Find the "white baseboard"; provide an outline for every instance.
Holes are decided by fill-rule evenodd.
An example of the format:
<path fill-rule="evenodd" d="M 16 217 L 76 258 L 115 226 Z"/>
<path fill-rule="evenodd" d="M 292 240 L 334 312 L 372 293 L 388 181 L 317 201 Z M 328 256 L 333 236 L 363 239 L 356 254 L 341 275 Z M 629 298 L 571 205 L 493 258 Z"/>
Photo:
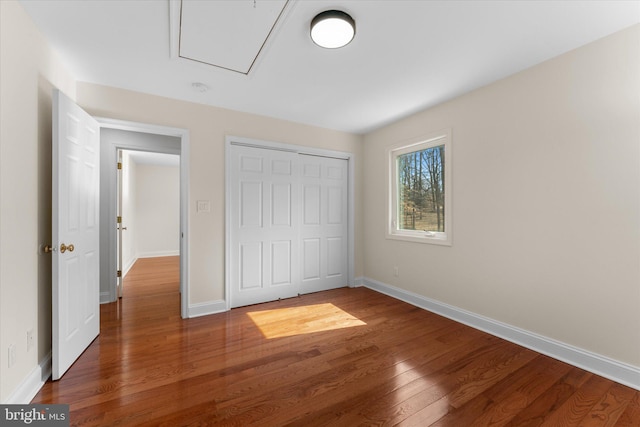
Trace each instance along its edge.
<path fill-rule="evenodd" d="M 50 351 L 47 355 L 18 386 L 3 404 L 29 404 L 40 390 L 51 375 L 51 355 Z"/>
<path fill-rule="evenodd" d="M 190 318 L 197 317 L 224 312 L 228 311 L 227 304 L 225 300 L 216 300 L 202 303 L 190 304 L 188 308 L 188 317 Z"/>
<path fill-rule="evenodd" d="M 365 277 L 362 280 L 364 286 L 371 289 L 448 318 L 480 330 L 588 371 L 630 387 L 640 390 L 640 367 L 633 366 L 536 334 L 444 303 Z"/>
<path fill-rule="evenodd" d="M 122 273 L 122 277 L 124 278 L 133 266 L 137 260 L 135 257 L 131 259 L 124 265 Z"/>
<path fill-rule="evenodd" d="M 100 292 L 100 304 L 104 304 L 112 302 L 114 302 L 112 301 L 110 292 Z"/>
<path fill-rule="evenodd" d="M 365 277 L 361 276 L 354 278 L 354 282 L 352 286 L 353 288 L 360 287 L 364 286 L 365 282 Z"/>

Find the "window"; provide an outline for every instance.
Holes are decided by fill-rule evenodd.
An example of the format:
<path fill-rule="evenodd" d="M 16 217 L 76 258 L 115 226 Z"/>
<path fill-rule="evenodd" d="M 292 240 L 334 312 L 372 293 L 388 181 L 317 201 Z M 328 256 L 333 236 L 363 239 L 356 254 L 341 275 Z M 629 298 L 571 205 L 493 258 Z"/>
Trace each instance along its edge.
<path fill-rule="evenodd" d="M 452 156 L 450 130 L 446 130 L 389 149 L 390 175 L 388 238 L 446 245 L 451 245 L 452 226 L 451 221 L 451 160 Z"/>

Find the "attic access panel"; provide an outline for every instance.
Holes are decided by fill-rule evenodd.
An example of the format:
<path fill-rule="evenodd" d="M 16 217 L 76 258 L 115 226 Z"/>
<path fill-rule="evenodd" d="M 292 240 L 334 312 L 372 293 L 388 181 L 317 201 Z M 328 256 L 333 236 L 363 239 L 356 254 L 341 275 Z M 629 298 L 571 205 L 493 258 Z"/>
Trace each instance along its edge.
<path fill-rule="evenodd" d="M 288 0 L 236 0 L 214 1 L 183 0 L 181 3 L 179 57 L 188 59 L 244 74 L 249 73 L 286 7 Z"/>

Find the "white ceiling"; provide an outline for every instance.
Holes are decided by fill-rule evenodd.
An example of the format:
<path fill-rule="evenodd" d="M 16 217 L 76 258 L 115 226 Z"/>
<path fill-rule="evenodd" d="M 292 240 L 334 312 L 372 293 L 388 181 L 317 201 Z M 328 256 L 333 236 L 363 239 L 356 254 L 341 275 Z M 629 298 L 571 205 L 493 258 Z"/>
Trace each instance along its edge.
<path fill-rule="evenodd" d="M 189 1 L 175 2 L 176 7 L 170 8 L 170 18 L 177 31 L 171 34 L 173 41 L 179 48 L 179 52 L 171 52 L 180 57 L 246 74 L 250 72 L 278 19 L 283 13 L 288 2 L 284 0 L 271 0 L 267 2 L 261 2 L 259 9 L 256 1 L 254 8 L 250 2 L 244 1 L 223 2 L 217 1 Z M 224 43 L 211 43 L 211 40 L 224 40 Z"/>
<path fill-rule="evenodd" d="M 22 0 L 25 9 L 61 56 L 77 80 L 122 88 L 356 133 L 364 133 L 408 115 L 475 89 L 622 29 L 640 22 L 640 1 L 509 1 L 289 0 L 248 75 L 178 57 L 176 53 L 176 38 L 172 36 L 170 9 L 180 10 L 180 1 L 100 1 Z M 309 38 L 309 23 L 316 14 L 326 9 L 342 9 L 356 20 L 356 38 L 345 48 L 333 50 L 319 48 Z M 188 31 L 198 33 L 197 26 L 228 16 L 230 23 L 253 12 L 266 13 L 274 4 L 266 0 L 211 1 L 215 15 L 207 19 L 194 20 Z M 244 43 L 241 35 L 218 36 L 204 35 L 200 47 L 232 51 Z M 209 90 L 202 92 L 192 83 L 203 83 Z M 237 15 L 240 3 L 246 8 Z"/>

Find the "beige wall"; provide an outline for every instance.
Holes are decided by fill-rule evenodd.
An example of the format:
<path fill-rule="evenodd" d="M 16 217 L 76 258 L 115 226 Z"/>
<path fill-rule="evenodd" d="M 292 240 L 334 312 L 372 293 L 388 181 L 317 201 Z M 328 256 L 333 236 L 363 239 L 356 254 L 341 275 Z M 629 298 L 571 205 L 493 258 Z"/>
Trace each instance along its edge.
<path fill-rule="evenodd" d="M 640 92 L 639 25 L 433 108 L 366 135 L 364 155 L 364 268 L 366 277 L 599 354 L 640 368 L 640 173 Z M 386 211 L 387 159 L 386 150 L 390 145 L 444 128 L 453 129 L 453 247 L 385 240 Z M 399 277 L 393 277 L 393 266 L 399 266 Z"/>
<path fill-rule="evenodd" d="M 5 402 L 15 391 L 18 386 L 49 354 L 51 347 L 51 256 L 39 253 L 39 244 L 51 243 L 51 103 L 53 85 L 75 98 L 75 83 L 19 4 L 13 1 L 0 1 L 0 401 Z M 8 348 L 12 343 L 16 349 L 16 364 L 8 369 Z M 26 332 L 32 328 L 35 334 L 35 347 L 27 352 Z"/>
<path fill-rule="evenodd" d="M 190 147 L 189 196 L 189 279 L 190 285 L 189 304 L 207 303 L 224 299 L 224 249 L 225 225 L 224 218 L 225 136 L 230 135 L 351 152 L 355 153 L 355 191 L 356 195 L 355 206 L 356 229 L 355 248 L 355 276 L 363 276 L 361 203 L 363 191 L 362 172 L 362 140 L 361 136 L 239 112 L 86 83 L 77 83 L 77 102 L 92 115 L 186 129 L 189 131 Z M 211 213 L 195 213 L 196 200 L 211 200 Z"/>
<path fill-rule="evenodd" d="M 137 257 L 146 257 L 176 255 L 180 253 L 180 168 L 176 166 L 162 166 L 142 164 L 138 164 L 135 184 L 136 190 L 135 207 L 136 241 Z"/>

